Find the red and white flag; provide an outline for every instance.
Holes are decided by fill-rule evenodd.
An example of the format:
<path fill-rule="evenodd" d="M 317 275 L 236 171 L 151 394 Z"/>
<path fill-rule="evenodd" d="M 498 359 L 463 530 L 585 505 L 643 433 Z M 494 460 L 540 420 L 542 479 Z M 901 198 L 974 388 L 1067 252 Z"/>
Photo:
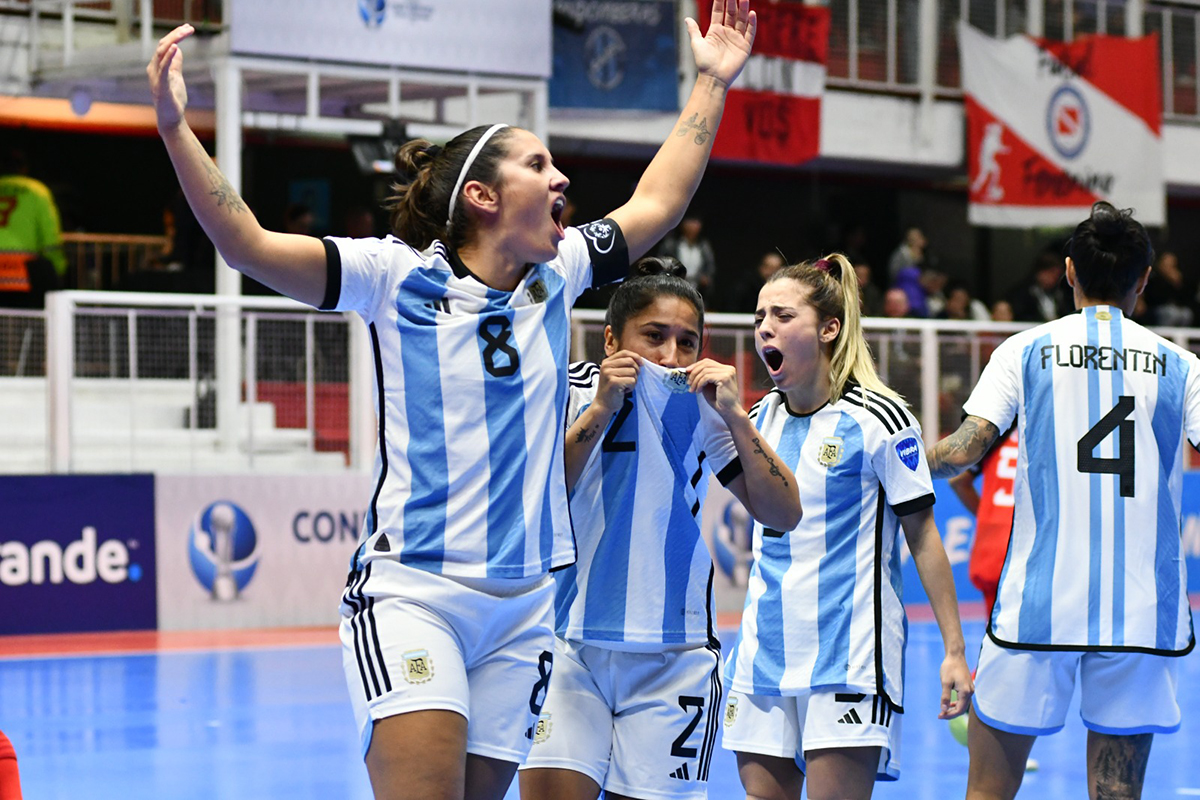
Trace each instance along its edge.
<path fill-rule="evenodd" d="M 1120 208 L 1133 208 L 1140 222 L 1154 227 L 1165 223 L 1165 191 L 1161 143 L 1162 107 L 1157 35 L 1133 39 L 1101 35 L 1086 36 L 1070 43 L 1038 41 L 1025 35 L 996 40 L 960 21 L 959 41 L 968 131 L 969 218 L 972 224 L 1002 227 L 1069 226 L 1087 217 L 1093 202 L 1105 199 Z"/>
<path fill-rule="evenodd" d="M 727 95 L 724 113 L 712 153 L 713 159 L 796 165 L 817 157 L 820 147 L 820 108 L 825 82 L 830 20 L 829 8 L 796 4 L 756 3 L 753 7 L 759 21 L 752 54 L 741 74 Z M 707 30 L 710 8 L 705 0 L 699 0 L 700 30 Z"/>

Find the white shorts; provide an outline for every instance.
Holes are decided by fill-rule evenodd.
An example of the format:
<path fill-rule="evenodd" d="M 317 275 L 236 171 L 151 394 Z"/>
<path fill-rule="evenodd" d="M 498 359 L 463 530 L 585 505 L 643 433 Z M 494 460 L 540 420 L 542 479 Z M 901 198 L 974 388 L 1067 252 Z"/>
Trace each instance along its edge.
<path fill-rule="evenodd" d="M 876 780 L 896 780 L 900 773 L 900 741 L 902 717 L 887 700 L 877 695 L 821 689 L 793 696 L 750 695 L 731 690 L 725 706 L 723 748 L 734 751 L 794 759 L 800 770 L 806 772 L 805 752 L 836 748 L 881 747 Z"/>
<path fill-rule="evenodd" d="M 468 719 L 467 753 L 520 763 L 526 757 L 548 685 L 553 657 L 553 581 L 548 575 L 525 579 L 475 579 L 451 578 L 409 567 L 392 560 L 375 559 L 352 574 L 342 598 L 340 631 L 344 666 L 364 758 L 370 746 L 374 721 L 417 710 L 450 710 Z"/>
<path fill-rule="evenodd" d="M 1063 728 L 1078 672 L 1080 676 L 1080 715 L 1087 729 L 1114 735 L 1175 732 L 1182 718 L 1176 699 L 1177 658 L 1137 653 L 1111 653 L 1068 651 L 1031 651 L 1003 648 L 986 636 L 981 649 L 976 676 L 975 710 L 980 719 L 992 727 L 1011 733 L 1033 735 L 1053 734 Z"/>
<path fill-rule="evenodd" d="M 557 639 L 554 676 L 538 724 L 533 747 L 523 769 L 540 768 L 567 769 L 587 775 L 606 791 L 636 798 L 705 798 L 721 703 L 720 652 L 703 646 L 654 652 L 624 652 Z"/>

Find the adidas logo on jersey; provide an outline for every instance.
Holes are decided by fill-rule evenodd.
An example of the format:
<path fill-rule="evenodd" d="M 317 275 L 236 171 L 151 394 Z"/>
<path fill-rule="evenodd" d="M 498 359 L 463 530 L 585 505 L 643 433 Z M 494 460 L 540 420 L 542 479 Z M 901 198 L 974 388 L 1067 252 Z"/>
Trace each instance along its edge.
<path fill-rule="evenodd" d="M 837 721 L 840 724 L 863 724 L 862 720 L 855 709 L 853 708 Z"/>
<path fill-rule="evenodd" d="M 687 762 L 684 762 L 680 767 L 669 775 L 670 778 L 682 780 L 691 780 L 689 773 Z"/>

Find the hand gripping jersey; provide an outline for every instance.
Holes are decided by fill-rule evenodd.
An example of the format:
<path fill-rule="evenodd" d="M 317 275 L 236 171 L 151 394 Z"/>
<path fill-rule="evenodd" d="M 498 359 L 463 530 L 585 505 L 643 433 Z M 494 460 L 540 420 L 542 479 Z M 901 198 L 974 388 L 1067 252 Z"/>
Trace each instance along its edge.
<path fill-rule="evenodd" d="M 358 564 L 385 557 L 428 571 L 462 577 L 532 577 L 574 561 L 562 459 L 571 304 L 587 287 L 624 276 L 629 259 L 620 229 L 608 220 L 568 229 L 555 260 L 530 266 L 514 292 L 497 291 L 478 281 L 440 241 L 421 254 L 398 239 L 325 239 L 329 276 L 323 309 L 356 310 L 369 325 L 376 366 L 379 433 L 375 487 L 355 557 Z"/>
<path fill-rule="evenodd" d="M 1192 442 L 1200 441 L 1200 363 L 1195 356 L 1129 320 L 1115 307 L 1095 306 L 1013 336 L 997 348 L 963 410 L 1005 430 L 1016 415 L 1020 423 L 1013 532 L 988 633 L 998 645 L 1016 648 L 1143 652 L 1173 656 L 1189 651 L 1194 644 L 1181 539 L 1182 446 L 1185 433 Z"/>
<path fill-rule="evenodd" d="M 634 391 L 613 418 L 575 485 L 570 505 L 578 547 L 578 561 L 574 567 L 557 573 L 556 629 L 563 638 L 614 649 L 632 650 L 659 649 L 664 644 L 717 645 L 712 606 L 713 563 L 700 531 L 699 519 L 707 488 L 707 471 L 713 471 L 724 486 L 741 474 L 742 467 L 727 425 L 705 399 L 689 392 L 685 372 L 644 361 Z M 598 389 L 599 367 L 583 362 L 572 365 L 568 428 L 593 400 Z"/>
<path fill-rule="evenodd" d="M 880 695 L 903 712 L 903 659 L 908 624 L 902 603 L 900 552 L 897 543 L 899 517 L 930 507 L 935 501 L 918 423 L 899 400 L 852 385 L 841 399 L 808 415 L 792 414 L 779 390 L 772 391 L 750 412 L 755 424 L 783 460 L 793 469 L 799 486 L 804 518 L 794 530 L 785 532 L 754 526 L 753 561 L 741 627 L 726 672 L 734 691 L 757 695 L 795 695 L 811 689 L 843 689 Z"/>

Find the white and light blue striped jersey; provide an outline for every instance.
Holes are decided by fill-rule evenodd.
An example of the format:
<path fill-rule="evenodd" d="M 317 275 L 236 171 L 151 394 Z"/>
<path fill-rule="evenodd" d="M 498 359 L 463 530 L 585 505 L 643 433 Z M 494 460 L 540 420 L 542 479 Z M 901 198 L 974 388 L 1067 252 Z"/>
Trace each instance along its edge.
<path fill-rule="evenodd" d="M 795 529 L 785 532 L 754 526 L 753 560 L 740 632 L 726 667 L 731 689 L 754 695 L 795 695 L 811 689 L 841 689 L 882 695 L 896 710 L 903 711 L 903 675 L 907 625 L 902 596 L 898 518 L 930 507 L 935 500 L 918 422 L 899 400 L 852 385 L 839 400 L 805 416 L 791 412 L 779 390 L 772 391 L 750 412 L 756 426 L 797 478 L 804 517 Z"/>
<path fill-rule="evenodd" d="M 1096 306 L 1013 336 L 996 349 L 963 410 L 1005 430 L 1015 417 L 1020 421 L 1013 529 L 988 633 L 999 645 L 1020 648 L 1143 652 L 1167 655 L 1188 652 L 1194 643 L 1181 538 L 1181 497 L 1184 437 L 1200 443 L 1200 359 L 1127 318 L 1114 306 Z"/>
<path fill-rule="evenodd" d="M 589 286 L 624 277 L 629 265 L 623 236 L 616 224 L 606 220 L 567 230 L 556 259 L 531 266 L 512 293 L 486 287 L 440 241 L 419 253 L 399 239 L 325 239 L 329 276 L 322 308 L 357 311 L 369 326 L 376 364 L 376 397 L 380 439 L 376 462 L 376 485 L 361 535 L 355 563 L 388 557 L 427 571 L 463 577 L 529 577 L 572 563 L 574 554 L 563 468 L 563 423 L 568 393 L 569 313 L 574 300 Z"/>
<path fill-rule="evenodd" d="M 569 503 L 579 551 L 576 566 L 557 572 L 556 628 L 559 636 L 597 646 L 625 650 L 661 649 L 664 644 L 717 644 L 712 603 L 713 564 L 699 525 L 710 471 L 725 485 L 743 472 L 729 428 L 705 399 L 688 391 L 685 372 L 644 361 L 634 390 L 612 419 L 577 480 Z M 596 397 L 600 368 L 582 361 L 572 365 L 568 428 Z"/>

